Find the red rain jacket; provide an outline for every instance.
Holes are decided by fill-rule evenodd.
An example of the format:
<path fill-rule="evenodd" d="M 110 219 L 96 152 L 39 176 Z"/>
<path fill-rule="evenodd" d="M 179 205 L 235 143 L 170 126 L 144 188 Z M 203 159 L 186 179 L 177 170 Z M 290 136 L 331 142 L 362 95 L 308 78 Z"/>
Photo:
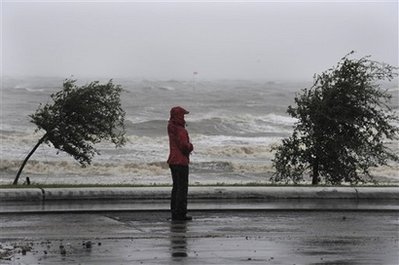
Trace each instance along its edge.
<path fill-rule="evenodd" d="M 189 163 L 189 155 L 193 150 L 193 146 L 190 142 L 188 133 L 185 128 L 185 124 L 184 115 L 190 113 L 181 107 L 173 107 L 170 112 L 170 118 L 167 129 L 169 138 L 170 152 L 167 162 L 170 165 L 178 165 L 187 166 Z"/>

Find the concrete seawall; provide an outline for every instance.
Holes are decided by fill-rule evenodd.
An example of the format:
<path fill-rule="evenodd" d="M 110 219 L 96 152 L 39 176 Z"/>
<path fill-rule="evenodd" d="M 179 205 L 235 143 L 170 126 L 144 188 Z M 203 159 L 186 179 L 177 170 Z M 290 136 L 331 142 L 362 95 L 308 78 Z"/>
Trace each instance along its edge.
<path fill-rule="evenodd" d="M 247 199 L 259 200 L 298 199 L 347 199 L 360 200 L 364 199 L 371 200 L 399 200 L 399 187 L 292 187 L 225 187 L 221 186 L 203 187 L 194 186 L 189 188 L 189 199 L 213 200 L 216 199 L 234 200 Z M 109 187 L 105 188 L 30 188 L 8 189 L 0 189 L 0 201 L 47 201 L 70 200 L 166 200 L 170 198 L 171 187 Z"/>

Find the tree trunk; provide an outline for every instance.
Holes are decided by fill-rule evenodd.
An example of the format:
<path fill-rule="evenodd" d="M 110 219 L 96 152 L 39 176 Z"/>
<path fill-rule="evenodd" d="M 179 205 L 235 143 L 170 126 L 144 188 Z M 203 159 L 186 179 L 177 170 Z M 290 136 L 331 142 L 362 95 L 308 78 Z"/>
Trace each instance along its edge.
<path fill-rule="evenodd" d="M 313 162 L 313 166 L 312 179 L 312 185 L 318 185 L 319 181 L 319 163 L 317 157 L 316 157 Z"/>
<path fill-rule="evenodd" d="M 40 144 L 44 142 L 47 136 L 47 134 L 45 134 L 38 142 L 27 156 L 20 167 L 15 179 L 14 180 L 13 185 L 17 185 L 20 175 L 27 162 L 29 159 L 40 145 Z"/>

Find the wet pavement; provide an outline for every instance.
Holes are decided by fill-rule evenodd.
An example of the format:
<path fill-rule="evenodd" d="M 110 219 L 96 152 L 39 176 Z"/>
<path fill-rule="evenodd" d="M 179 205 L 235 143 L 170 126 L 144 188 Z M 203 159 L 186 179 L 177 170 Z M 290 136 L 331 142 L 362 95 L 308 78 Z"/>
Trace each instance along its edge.
<path fill-rule="evenodd" d="M 393 211 L 332 210 L 326 211 L 273 211 L 267 210 L 245 211 L 225 211 L 192 211 L 194 220 L 190 222 L 171 222 L 167 211 L 154 211 L 70 213 L 37 214 L 33 213 L 13 214 L 0 214 L 0 240 L 2 252 L 8 251 L 10 260 L 0 260 L 0 264 L 158 264 L 320 264 L 398 264 L 399 256 L 399 211 Z"/>

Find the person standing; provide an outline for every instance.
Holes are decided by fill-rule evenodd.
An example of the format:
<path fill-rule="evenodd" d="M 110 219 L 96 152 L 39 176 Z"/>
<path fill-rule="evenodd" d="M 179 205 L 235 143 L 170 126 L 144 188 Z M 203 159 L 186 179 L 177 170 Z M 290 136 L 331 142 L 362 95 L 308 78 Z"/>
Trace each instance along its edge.
<path fill-rule="evenodd" d="M 187 216 L 187 201 L 188 185 L 190 154 L 193 150 L 193 146 L 190 142 L 188 133 L 185 127 L 186 124 L 184 116 L 190 112 L 179 106 L 171 108 L 170 113 L 170 117 L 167 128 L 169 139 L 169 143 L 170 153 L 167 162 L 170 168 L 173 182 L 173 185 L 171 195 L 171 208 L 172 220 L 192 220 L 192 216 Z"/>

